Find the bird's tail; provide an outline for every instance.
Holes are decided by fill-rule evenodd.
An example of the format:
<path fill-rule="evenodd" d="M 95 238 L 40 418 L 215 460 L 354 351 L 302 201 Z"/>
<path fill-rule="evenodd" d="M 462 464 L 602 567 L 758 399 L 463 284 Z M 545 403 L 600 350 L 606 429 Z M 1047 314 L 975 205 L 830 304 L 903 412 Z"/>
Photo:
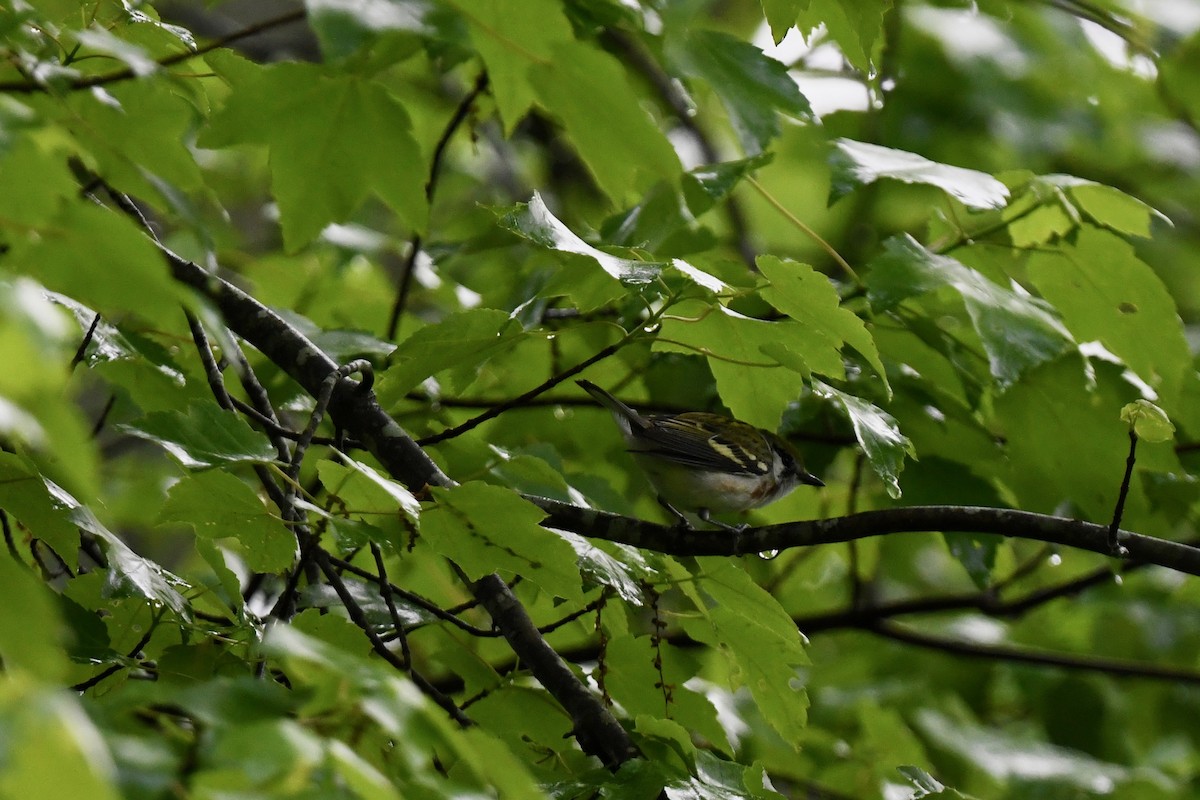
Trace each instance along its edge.
<path fill-rule="evenodd" d="M 650 426 L 649 420 L 602 388 L 586 380 L 579 380 L 575 382 L 602 405 L 607 408 L 622 427 L 628 426 L 635 429 L 643 430 Z"/>

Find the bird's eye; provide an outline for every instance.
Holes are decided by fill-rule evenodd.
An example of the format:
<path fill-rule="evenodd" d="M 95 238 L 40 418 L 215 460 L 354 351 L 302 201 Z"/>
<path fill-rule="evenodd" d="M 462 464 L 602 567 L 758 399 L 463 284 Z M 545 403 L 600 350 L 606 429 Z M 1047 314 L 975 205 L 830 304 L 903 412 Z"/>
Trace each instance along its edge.
<path fill-rule="evenodd" d="M 798 465 L 796 459 L 786 446 L 777 446 L 775 449 L 780 459 L 781 463 L 786 470 L 795 471 Z"/>

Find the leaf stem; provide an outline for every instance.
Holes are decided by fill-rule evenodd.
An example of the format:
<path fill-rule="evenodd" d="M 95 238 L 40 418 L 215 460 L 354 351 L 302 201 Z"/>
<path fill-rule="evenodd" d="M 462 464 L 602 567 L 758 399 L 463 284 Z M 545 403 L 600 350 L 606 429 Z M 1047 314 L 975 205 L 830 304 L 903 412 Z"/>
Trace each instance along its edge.
<path fill-rule="evenodd" d="M 1108 529 L 1108 541 L 1110 549 L 1114 555 L 1123 556 L 1126 552 L 1119 542 L 1118 535 L 1131 480 L 1132 472 L 1136 462 L 1137 434 L 1131 427 L 1129 434 L 1130 446 L 1126 462 L 1125 470 L 1116 504 L 1112 521 Z"/>
<path fill-rule="evenodd" d="M 858 287 L 865 287 L 865 283 L 838 251 L 813 229 L 797 217 L 764 188 L 754 177 L 748 176 L 744 179 L 773 207 L 791 223 L 821 247 L 842 269 Z"/>

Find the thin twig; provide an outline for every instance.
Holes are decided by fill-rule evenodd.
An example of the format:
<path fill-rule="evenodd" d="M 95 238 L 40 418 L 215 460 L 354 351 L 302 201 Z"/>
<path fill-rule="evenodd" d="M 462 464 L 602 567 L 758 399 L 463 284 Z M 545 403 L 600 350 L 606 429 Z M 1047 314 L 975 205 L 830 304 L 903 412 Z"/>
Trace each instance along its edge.
<path fill-rule="evenodd" d="M 109 395 L 105 405 L 101 411 L 92 427 L 90 434 L 91 438 L 96 438 L 106 425 L 108 417 L 115 405 L 116 401 L 116 394 L 114 393 Z"/>
<path fill-rule="evenodd" d="M 896 641 L 953 654 L 996 661 L 1005 661 L 1102 673 L 1108 675 L 1172 681 L 1200 686 L 1200 673 L 1189 669 L 1132 662 L 1126 660 L 1092 656 L 1079 656 L 1033 650 L 1022 647 L 965 641 L 918 632 L 904 626 L 881 622 L 871 629 L 878 634 Z"/>
<path fill-rule="evenodd" d="M 230 44 L 241 39 L 261 33 L 267 30 L 304 19 L 307 13 L 305 9 L 301 8 L 286 13 L 280 16 L 254 24 L 213 40 L 196 48 L 161 58 L 156 62 L 159 67 L 167 67 L 202 55 Z M 133 68 L 127 67 L 110 73 L 80 77 L 69 83 L 67 89 L 73 91 L 88 89 L 139 77 Z M 49 91 L 49 87 L 35 80 L 0 82 L 0 93 L 36 93 Z"/>
<path fill-rule="evenodd" d="M 128 652 L 125 659 L 134 659 L 149 642 L 159 623 L 166 609 L 159 609 L 152 615 L 152 619 L 145 632 L 135 645 Z M 72 686 L 72 691 L 81 693 L 95 686 L 108 677 L 125 668 L 127 664 L 119 663 L 110 666 L 93 677 Z"/>
<path fill-rule="evenodd" d="M 1126 462 L 1125 470 L 1114 512 L 1113 518 L 1108 530 L 1108 538 L 1109 546 L 1114 555 L 1123 556 L 1127 553 L 1118 540 L 1118 536 L 1124 508 L 1130 485 L 1132 473 L 1136 463 L 1136 451 L 1138 439 L 1136 432 L 1131 428 L 1128 434 L 1130 442 L 1130 446 Z"/>
<path fill-rule="evenodd" d="M 444 710 L 457 723 L 462 727 L 471 727 L 473 723 L 452 700 L 435 687 L 431 683 L 392 652 L 375 632 L 369 620 L 334 568 L 327 553 L 320 546 L 314 549 L 314 560 L 331 586 L 338 595 L 352 622 L 363 631 L 370 642 L 374 651 L 396 669 L 409 675 L 418 688 Z"/>
<path fill-rule="evenodd" d="M 346 364 L 331 372 L 324 382 L 316 397 L 317 401 L 311 414 L 308 425 L 297 440 L 292 456 L 292 460 L 286 474 L 294 481 L 298 478 L 300 468 L 305 452 L 312 442 L 316 430 L 324 418 L 337 383 L 352 374 L 359 373 L 363 376 L 358 388 L 362 392 L 370 391 L 374 378 L 373 368 L 370 362 L 364 359 L 357 359 Z"/>
<path fill-rule="evenodd" d="M 627 333 L 617 342 L 602 349 L 590 357 L 563 372 L 559 373 L 536 387 L 509 401 L 497 405 L 459 425 L 436 434 L 417 440 L 418 444 L 424 447 L 456 437 L 473 429 L 483 423 L 508 411 L 522 406 L 529 401 L 569 379 L 581 373 L 594 364 L 613 355 L 639 334 L 638 328 Z"/>
<path fill-rule="evenodd" d="M 289 431 L 281 425 L 269 395 L 261 383 L 240 346 L 235 340 L 230 352 L 225 354 L 232 364 L 245 393 L 252 405 L 247 406 L 236 398 L 231 398 L 237 408 L 245 413 L 253 413 L 263 426 L 276 449 L 278 461 L 285 463 L 290 459 L 290 450 L 287 434 L 292 434 L 292 438 L 298 438 L 299 434 Z"/>
<path fill-rule="evenodd" d="M 616 28 L 607 28 L 602 36 L 622 52 L 623 60 L 644 76 L 663 102 L 669 108 L 681 127 L 688 133 L 699 148 L 704 161 L 710 165 L 721 162 L 721 156 L 710 136 L 698 123 L 689 100 L 680 89 L 678 83 L 632 38 Z M 730 228 L 734 236 L 736 248 L 742 260 L 751 271 L 757 272 L 756 251 L 751 239 L 747 218 L 738 199 L 731 192 L 724 200 L 724 206 Z"/>
<path fill-rule="evenodd" d="M 3 536 L 8 550 L 10 554 L 15 561 L 28 569 L 29 565 L 23 560 L 13 538 L 11 524 L 7 513 L 4 509 L 0 509 L 0 528 L 3 532 Z"/>
<path fill-rule="evenodd" d="M 381 549 L 373 540 L 370 544 L 370 549 L 375 562 L 378 575 L 378 586 L 381 596 L 384 600 L 392 620 L 393 626 L 400 643 L 402 655 L 402 663 L 408 668 L 412 662 L 411 652 L 404 625 L 394 601 Z"/>
<path fill-rule="evenodd" d="M 87 349 L 93 339 L 96 330 L 101 318 L 101 314 L 97 312 L 93 318 L 88 329 L 81 342 L 69 365 L 69 371 L 73 371 L 85 357 Z"/>
<path fill-rule="evenodd" d="M 487 88 L 489 79 L 486 72 L 481 72 L 477 77 L 473 87 L 459 104 L 434 148 L 428 179 L 425 185 L 425 195 L 427 204 L 432 205 L 433 200 L 444 154 L 453 135 L 467 117 L 475 101 Z M 390 312 L 385 339 L 391 340 L 395 338 L 401 317 L 405 309 L 411 288 L 416 262 L 422 249 L 423 241 L 421 234 L 417 232 L 411 237 L 409 250 L 402 268 L 397 294 Z"/>
<path fill-rule="evenodd" d="M 811 239 L 832 258 L 858 287 L 865 287 L 865 284 L 855 271 L 836 249 L 831 245 L 812 228 L 801 220 L 772 195 L 752 176 L 748 176 L 744 179 L 753 188 L 774 208 L 791 223 Z"/>
<path fill-rule="evenodd" d="M 399 596 L 403 601 L 422 609 L 439 619 L 454 625 L 472 636 L 487 637 L 499 637 L 498 632 L 473 626 L 456 616 L 454 609 L 443 609 L 431 601 L 419 595 L 390 583 L 388 591 L 395 596 Z M 330 555 L 329 559 L 338 569 L 369 581 L 378 582 L 379 576 L 338 557 Z M 473 607 L 478 604 L 473 601 L 467 607 Z"/>

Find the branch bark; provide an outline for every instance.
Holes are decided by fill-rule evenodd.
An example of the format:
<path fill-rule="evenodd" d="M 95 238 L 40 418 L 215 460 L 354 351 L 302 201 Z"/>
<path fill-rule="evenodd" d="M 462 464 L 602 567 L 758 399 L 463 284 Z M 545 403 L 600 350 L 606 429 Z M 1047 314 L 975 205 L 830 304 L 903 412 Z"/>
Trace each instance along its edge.
<path fill-rule="evenodd" d="M 522 605 L 497 576 L 488 576 L 470 585 L 477 600 L 490 614 L 521 662 L 530 665 L 536 677 L 573 719 L 574 733 L 582 749 L 614 770 L 637 753 L 627 733 L 600 700 L 572 671 L 536 629 Z M 340 366 L 282 318 L 242 290 L 159 244 L 175 279 L 197 290 L 219 308 L 228 327 L 257 348 L 315 397 L 321 392 L 323 383 Z M 427 485 L 450 486 L 453 482 L 379 405 L 372 391 L 361 391 L 360 384 L 345 377 L 334 386 L 328 408 L 334 422 L 361 442 L 391 475 L 416 492 Z"/>
<path fill-rule="evenodd" d="M 1072 519 L 1010 509 L 967 506 L 917 506 L 869 511 L 820 520 L 799 521 L 748 529 L 743 532 L 690 530 L 643 521 L 534 496 L 526 497 L 549 515 L 543 524 L 588 536 L 614 541 L 672 555 L 741 555 L 840 542 L 894 533 L 940 531 L 986 533 L 1036 540 L 1112 556 L 1108 526 Z M 1123 558 L 1130 563 L 1149 563 L 1200 577 L 1200 548 L 1119 529 L 1117 539 L 1127 551 Z"/>

